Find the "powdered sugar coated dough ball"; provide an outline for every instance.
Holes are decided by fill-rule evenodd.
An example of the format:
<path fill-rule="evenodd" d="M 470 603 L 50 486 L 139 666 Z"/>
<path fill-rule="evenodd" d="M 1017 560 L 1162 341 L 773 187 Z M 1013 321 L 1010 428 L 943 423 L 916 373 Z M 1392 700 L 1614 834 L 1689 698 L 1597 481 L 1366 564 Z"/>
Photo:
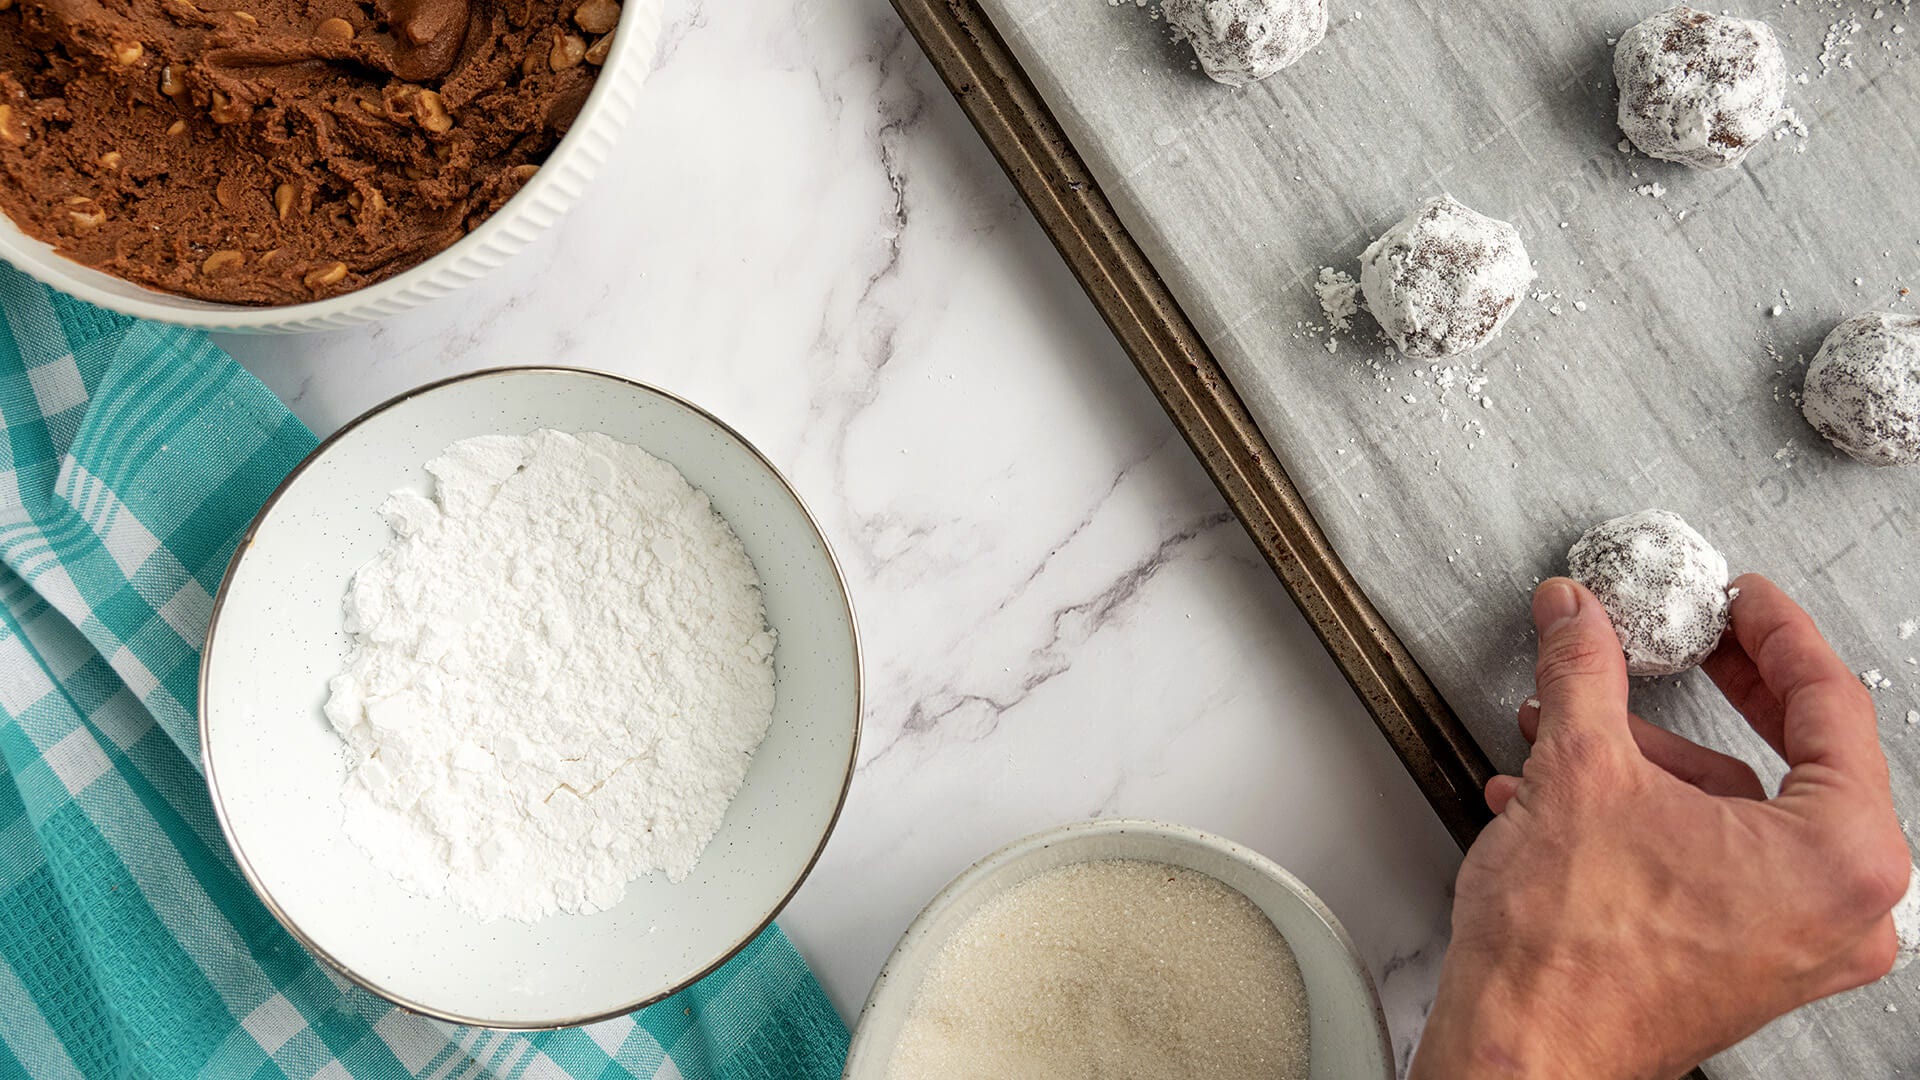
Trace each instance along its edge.
<path fill-rule="evenodd" d="M 1625 653 L 1630 674 L 1644 676 L 1671 675 L 1699 665 L 1716 647 L 1729 621 L 1729 570 L 1725 558 L 1676 514 L 1656 508 L 1615 518 L 1591 528 L 1569 551 L 1569 575 L 1592 591 L 1604 605 Z"/>
<path fill-rule="evenodd" d="M 1873 465 L 1908 465 L 1920 463 L 1920 316 L 1870 312 L 1845 321 L 1829 334 L 1808 369 L 1802 400 L 1803 413 L 1820 433 L 1856 460 Z"/>
<path fill-rule="evenodd" d="M 1324 38 L 1328 19 L 1326 0 L 1165 0 L 1161 10 L 1168 23 L 1190 43 L 1205 73 L 1217 82 L 1236 87 L 1271 76 L 1293 63 Z"/>
<path fill-rule="evenodd" d="M 1786 63 L 1774 31 L 1763 22 L 1701 12 L 1683 5 L 1655 14 L 1628 30 L 1617 43 L 1614 60 L 1620 126 L 1632 144 L 1648 155 L 1700 169 L 1716 169 L 1738 164 L 1776 126 L 1783 108 L 1786 83 Z"/>
<path fill-rule="evenodd" d="M 1424 358 L 1447 357 L 1478 348 L 1491 338 L 1516 308 L 1535 276 L 1516 227 L 1478 213 L 1444 194 L 1427 200 L 1412 214 L 1396 224 L 1364 251 L 1361 261 L 1361 286 L 1368 305 L 1384 330 L 1402 352 Z"/>

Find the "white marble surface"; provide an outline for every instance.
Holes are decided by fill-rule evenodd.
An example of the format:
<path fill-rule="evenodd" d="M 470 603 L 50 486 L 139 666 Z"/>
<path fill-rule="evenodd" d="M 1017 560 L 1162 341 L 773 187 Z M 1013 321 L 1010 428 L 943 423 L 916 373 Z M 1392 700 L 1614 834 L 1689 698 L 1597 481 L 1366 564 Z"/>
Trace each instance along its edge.
<path fill-rule="evenodd" d="M 1403 1062 L 1432 996 L 1458 854 L 1340 676 L 884 0 L 668 0 L 668 32 L 635 125 L 584 203 L 517 262 L 471 290 L 370 329 L 293 338 L 225 338 L 222 342 L 321 433 L 393 394 L 448 373 L 501 364 L 556 362 L 617 370 L 691 397 L 736 425 L 784 469 L 823 522 L 849 575 L 867 646 L 869 704 L 859 772 L 833 843 L 781 921 L 850 1018 L 899 934 L 930 895 L 977 856 L 1030 831 L 1092 815 L 1148 816 L 1195 825 L 1250 844 L 1301 875 L 1347 923 L 1380 982 Z"/>

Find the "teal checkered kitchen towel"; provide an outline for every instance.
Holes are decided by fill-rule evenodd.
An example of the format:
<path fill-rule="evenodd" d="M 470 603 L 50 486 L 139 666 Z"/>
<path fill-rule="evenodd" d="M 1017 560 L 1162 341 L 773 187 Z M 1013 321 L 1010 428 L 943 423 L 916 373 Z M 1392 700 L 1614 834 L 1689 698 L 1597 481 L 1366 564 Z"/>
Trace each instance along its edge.
<path fill-rule="evenodd" d="M 522 1035 L 445 1025 L 398 1010 L 323 969 L 270 916 L 242 879 L 220 835 L 200 773 L 195 710 L 198 655 L 216 588 L 237 537 L 276 484 L 315 440 L 267 390 L 201 335 L 121 318 L 50 291 L 0 264 L 0 597 L 0 1077 L 570 1077 L 804 1078 L 838 1076 L 848 1040 L 845 1028 L 789 941 L 775 927 L 698 986 L 640 1013 L 580 1029 Z"/>

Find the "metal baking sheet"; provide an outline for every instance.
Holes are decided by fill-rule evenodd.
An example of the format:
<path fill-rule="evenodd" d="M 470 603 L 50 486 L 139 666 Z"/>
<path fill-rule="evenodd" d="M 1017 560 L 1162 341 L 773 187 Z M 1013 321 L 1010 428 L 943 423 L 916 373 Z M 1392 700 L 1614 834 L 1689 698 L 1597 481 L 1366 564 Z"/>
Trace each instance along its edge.
<path fill-rule="evenodd" d="M 1474 0 L 1336 8 L 1329 39 L 1293 70 L 1240 92 L 1207 82 L 1149 9 L 1099 0 L 982 0 L 983 7 L 1114 212 L 1238 392 L 1343 565 L 1414 659 L 1494 761 L 1512 769 L 1524 753 L 1510 716 L 1531 685 L 1525 595 L 1536 578 L 1560 569 L 1567 543 L 1593 520 L 1655 504 L 1681 512 L 1744 568 L 1766 571 L 1804 601 L 1856 668 L 1882 672 L 1881 724 L 1904 814 L 1920 809 L 1920 735 L 1904 716 L 1920 705 L 1920 638 L 1901 640 L 1899 625 L 1920 615 L 1920 570 L 1908 554 L 1920 529 L 1920 474 L 1860 467 L 1833 452 L 1799 419 L 1794 399 L 1804 359 L 1839 317 L 1905 303 L 1899 289 L 1919 286 L 1920 67 L 1912 66 L 1907 5 L 1864 6 L 1815 0 L 1749 9 L 1779 29 L 1798 82 L 1788 96 L 1807 133 L 1787 129 L 1739 170 L 1701 175 L 1621 152 L 1611 114 L 1610 39 L 1648 10 L 1607 3 L 1515 8 Z M 1330 353 L 1311 283 L 1323 265 L 1351 271 L 1361 247 L 1422 197 L 1443 190 L 1520 226 L 1540 269 L 1539 293 L 1476 362 L 1433 368 L 1383 355 L 1364 321 Z M 1920 981 L 1909 973 L 1791 1015 L 1711 1063 L 1718 1077 L 1893 1075 L 1920 1062 Z M 1639 685 L 1636 704 L 1651 717 L 1780 772 L 1698 675 Z M 1063 250 L 1083 245 L 1041 215 Z"/>
<path fill-rule="evenodd" d="M 894 5 L 1186 440 L 1300 608 L 1445 826 L 1464 847 L 1490 817 L 1478 793 L 1493 771 L 1490 763 L 1338 558 L 1219 365 L 1119 219 L 1095 180 L 975 0 L 896 0 Z"/>

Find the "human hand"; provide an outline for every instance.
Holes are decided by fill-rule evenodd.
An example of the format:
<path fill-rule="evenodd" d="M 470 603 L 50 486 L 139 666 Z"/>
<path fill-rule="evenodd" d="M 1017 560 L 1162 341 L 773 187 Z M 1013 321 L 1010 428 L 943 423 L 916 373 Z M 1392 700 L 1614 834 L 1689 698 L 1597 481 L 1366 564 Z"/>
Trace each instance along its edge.
<path fill-rule="evenodd" d="M 1520 777 L 1495 776 L 1484 795 L 1497 817 L 1472 845 L 1457 879 L 1452 941 L 1443 965 L 1440 991 L 1412 1068 L 1412 1080 L 1501 1077 L 1667 1080 L 1801 1004 L 1873 981 L 1889 971 L 1897 951 L 1890 911 L 1907 888 L 1911 859 L 1896 818 L 1870 696 L 1799 607 L 1768 580 L 1751 574 L 1738 579 L 1730 633 L 1703 667 L 1729 700 L 1790 767 L 1777 795 L 1770 800 L 1749 766 L 1630 715 L 1624 657 L 1602 606 L 1588 590 L 1565 578 L 1542 583 L 1532 602 L 1539 639 L 1536 698 L 1520 711 L 1520 726 L 1534 746 Z"/>

